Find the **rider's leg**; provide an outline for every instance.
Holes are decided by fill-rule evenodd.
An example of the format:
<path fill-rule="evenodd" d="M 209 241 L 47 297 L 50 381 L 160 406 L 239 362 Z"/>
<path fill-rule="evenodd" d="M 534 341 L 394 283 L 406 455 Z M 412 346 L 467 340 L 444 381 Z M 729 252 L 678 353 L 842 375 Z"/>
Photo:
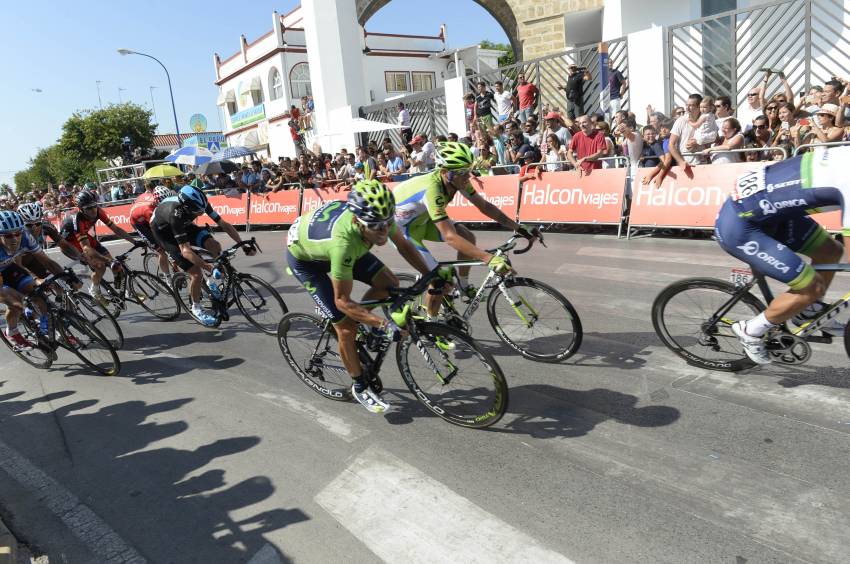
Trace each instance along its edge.
<path fill-rule="evenodd" d="M 167 253 L 164 251 L 158 251 L 158 257 L 159 269 L 160 273 L 166 276 L 171 276 L 170 266 Z"/>
<path fill-rule="evenodd" d="M 203 240 L 202 246 L 214 256 L 212 257 L 218 257 L 221 253 L 222 250 L 221 245 L 214 237 L 210 236 Z"/>
<path fill-rule="evenodd" d="M 790 319 L 821 298 L 826 293 L 827 284 L 824 279 L 823 273 L 815 273 L 814 277 L 809 284 L 802 288 L 792 289 L 776 297 L 770 304 L 763 314 L 767 322 L 774 326 Z M 751 331 L 748 323 L 748 335 L 759 336 L 768 330 L 754 327 L 755 331 Z"/>
<path fill-rule="evenodd" d="M 458 234 L 468 241 L 474 244 L 476 243 L 476 237 L 467 227 L 461 224 L 455 224 L 455 228 Z M 468 282 L 468 278 L 471 266 L 461 266 L 457 268 L 459 281 L 461 285 L 462 289 L 466 287 Z M 457 253 L 458 260 L 471 260 L 474 258 L 466 256 L 459 252 Z"/>
<path fill-rule="evenodd" d="M 840 262 L 844 254 L 844 247 L 839 242 L 829 236 L 816 248 L 807 254 L 811 257 L 813 265 L 820 264 L 830 264 Z M 817 273 L 821 276 L 826 290 L 828 289 L 836 273 L 835 271 L 822 271 Z"/>
<path fill-rule="evenodd" d="M 20 294 L 12 288 L 4 287 L 0 287 L 0 302 L 6 306 L 5 318 L 7 326 L 7 336 L 18 332 L 17 326 L 21 315 L 23 311 L 23 305 Z"/>
<path fill-rule="evenodd" d="M 387 268 L 382 268 L 375 277 L 371 280 L 370 287 L 363 295 L 363 301 L 382 299 L 388 297 L 387 289 L 393 287 L 398 287 L 400 282 L 396 275 L 392 271 Z"/>
<path fill-rule="evenodd" d="M 191 300 L 193 304 L 200 304 L 201 300 L 201 286 L 203 279 L 203 274 L 199 266 L 193 264 L 187 271 L 190 277 L 189 284 L 189 289 Z"/>
<path fill-rule="evenodd" d="M 358 356 L 355 340 L 357 329 L 357 323 L 353 320 L 349 318 L 344 318 L 339 322 L 334 324 L 338 339 L 339 351 L 343 364 L 353 380 L 360 379 L 362 372 L 362 368 Z"/>

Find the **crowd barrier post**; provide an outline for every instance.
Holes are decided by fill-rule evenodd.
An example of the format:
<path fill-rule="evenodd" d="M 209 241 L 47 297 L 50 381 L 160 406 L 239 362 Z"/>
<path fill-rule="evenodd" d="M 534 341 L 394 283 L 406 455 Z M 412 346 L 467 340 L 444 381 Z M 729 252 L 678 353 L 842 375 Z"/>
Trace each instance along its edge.
<path fill-rule="evenodd" d="M 248 190 L 246 196 L 246 207 L 245 214 L 246 220 L 246 233 L 250 233 L 251 228 L 250 221 L 251 206 L 252 194 L 252 190 Z"/>
<path fill-rule="evenodd" d="M 843 146 L 850 145 L 850 141 L 838 141 L 836 142 L 813 143 L 803 144 L 798 146 L 794 148 L 793 156 L 797 156 L 801 149 L 807 148 L 826 147 Z"/>

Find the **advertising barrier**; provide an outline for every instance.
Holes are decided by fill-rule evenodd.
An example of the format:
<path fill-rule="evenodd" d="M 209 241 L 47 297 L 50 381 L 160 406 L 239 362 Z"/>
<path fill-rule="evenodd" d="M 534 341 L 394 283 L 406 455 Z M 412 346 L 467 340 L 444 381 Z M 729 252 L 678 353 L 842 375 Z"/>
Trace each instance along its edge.
<path fill-rule="evenodd" d="M 527 180 L 522 187 L 520 211 L 520 221 L 543 221 L 564 223 L 619 224 L 621 217 L 624 192 L 628 169 L 624 168 L 595 169 L 590 175 L 581 175 L 576 171 L 560 172 L 542 172 L 540 180 Z M 499 178 L 512 178 L 516 183 L 516 177 L 498 177 Z"/>
<path fill-rule="evenodd" d="M 258 225 L 292 224 L 298 216 L 301 196 L 300 190 L 286 190 L 265 195 L 252 195 L 250 202 L 250 225 Z"/>
<path fill-rule="evenodd" d="M 654 169 L 640 168 L 633 180 L 629 227 L 687 228 L 713 228 L 718 211 L 732 190 L 738 176 L 770 164 L 769 162 L 749 162 L 745 163 L 704 165 L 691 167 L 693 178 L 688 178 L 678 166 L 672 168 L 660 187 L 650 184 L 642 184 L 643 177 Z M 840 213 L 836 211 L 811 216 L 829 230 L 840 229 Z"/>
<path fill-rule="evenodd" d="M 347 200 L 349 191 L 341 189 L 337 192 L 332 189 L 328 189 L 305 187 L 303 191 L 300 214 L 303 214 L 321 207 L 325 203 L 329 201 L 342 200 Z"/>
<path fill-rule="evenodd" d="M 471 177 L 472 183 L 476 191 L 485 199 L 498 208 L 509 217 L 513 219 L 516 215 L 517 205 L 518 179 L 516 175 L 507 175 L 503 176 Z M 456 194 L 448 206 L 449 216 L 455 221 L 482 222 L 493 222 L 490 218 L 481 213 L 469 200 L 459 194 Z"/>

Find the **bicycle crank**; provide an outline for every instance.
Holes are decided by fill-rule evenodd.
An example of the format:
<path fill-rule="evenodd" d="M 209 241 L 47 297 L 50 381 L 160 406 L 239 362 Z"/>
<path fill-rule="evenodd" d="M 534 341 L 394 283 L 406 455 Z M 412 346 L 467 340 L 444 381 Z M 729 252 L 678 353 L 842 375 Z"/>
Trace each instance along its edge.
<path fill-rule="evenodd" d="M 766 343 L 766 347 L 772 357 L 777 361 L 791 365 L 806 363 L 810 359 L 812 352 L 810 345 L 803 339 L 797 336 L 787 333 L 781 333 L 769 336 Z"/>

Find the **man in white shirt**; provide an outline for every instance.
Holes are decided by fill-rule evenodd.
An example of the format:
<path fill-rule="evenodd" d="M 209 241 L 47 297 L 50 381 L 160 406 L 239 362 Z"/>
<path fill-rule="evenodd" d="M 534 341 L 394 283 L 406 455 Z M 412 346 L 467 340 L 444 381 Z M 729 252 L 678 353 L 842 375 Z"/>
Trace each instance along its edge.
<path fill-rule="evenodd" d="M 754 118 L 764 113 L 759 101 L 760 99 L 760 93 L 759 88 L 755 87 L 749 90 L 747 96 L 747 102 L 738 107 L 736 112 L 738 120 L 744 128 L 744 133 L 752 129 L 752 122 Z"/>
<path fill-rule="evenodd" d="M 410 143 L 413 149 L 410 156 L 412 167 L 416 168 L 418 172 L 425 172 L 434 168 L 436 152 L 434 144 L 426 140 L 423 135 L 418 135 L 412 139 Z"/>
<path fill-rule="evenodd" d="M 410 126 L 410 115 L 404 104 L 400 102 L 398 105 L 399 114 L 398 112 L 397 124 L 402 128 L 400 132 L 404 143 L 405 144 L 409 143 L 412 135 L 412 130 Z"/>
<path fill-rule="evenodd" d="M 504 91 L 502 81 L 498 81 L 494 83 L 495 91 L 493 95 L 496 105 L 498 123 L 503 123 L 510 119 L 513 109 L 513 99 L 511 93 Z"/>

